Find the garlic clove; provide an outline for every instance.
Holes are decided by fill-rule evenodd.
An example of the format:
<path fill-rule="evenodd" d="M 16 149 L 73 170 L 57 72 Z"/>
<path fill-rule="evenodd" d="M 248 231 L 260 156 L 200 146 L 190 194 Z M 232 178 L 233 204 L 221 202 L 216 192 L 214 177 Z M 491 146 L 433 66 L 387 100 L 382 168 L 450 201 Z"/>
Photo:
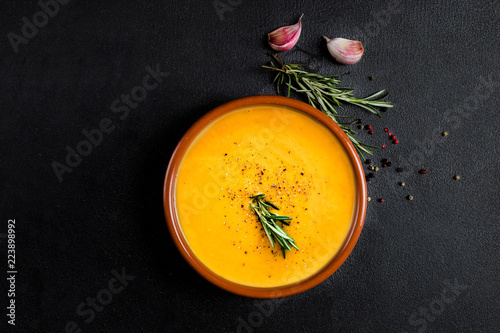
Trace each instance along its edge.
<path fill-rule="evenodd" d="M 294 47 L 298 40 L 300 36 L 302 28 L 301 20 L 304 14 L 302 15 L 297 23 L 293 25 L 281 27 L 275 30 L 268 34 L 268 41 L 270 46 L 276 51 L 286 51 Z"/>
<path fill-rule="evenodd" d="M 364 53 L 364 49 L 361 42 L 342 38 L 338 38 L 330 39 L 326 36 L 322 36 L 326 39 L 329 52 L 335 60 L 342 64 L 353 64 L 359 61 Z"/>

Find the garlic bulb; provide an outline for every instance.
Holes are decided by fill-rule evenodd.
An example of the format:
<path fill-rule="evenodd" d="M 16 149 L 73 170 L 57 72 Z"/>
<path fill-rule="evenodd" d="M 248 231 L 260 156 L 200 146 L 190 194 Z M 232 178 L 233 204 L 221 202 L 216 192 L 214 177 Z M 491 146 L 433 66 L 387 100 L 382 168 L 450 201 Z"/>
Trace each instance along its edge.
<path fill-rule="evenodd" d="M 303 15 L 302 15 L 297 23 L 293 25 L 288 26 L 284 26 L 277 29 L 268 34 L 268 38 L 269 44 L 274 50 L 279 51 L 286 51 L 294 47 L 298 40 L 300 36 L 302 28 L 301 18 L 302 20 Z"/>
<path fill-rule="evenodd" d="M 326 36 L 322 36 L 326 39 L 328 49 L 333 58 L 337 61 L 342 64 L 353 64 L 359 61 L 363 55 L 364 49 L 360 41 L 355 41 L 342 38 L 338 38 L 330 39 Z"/>

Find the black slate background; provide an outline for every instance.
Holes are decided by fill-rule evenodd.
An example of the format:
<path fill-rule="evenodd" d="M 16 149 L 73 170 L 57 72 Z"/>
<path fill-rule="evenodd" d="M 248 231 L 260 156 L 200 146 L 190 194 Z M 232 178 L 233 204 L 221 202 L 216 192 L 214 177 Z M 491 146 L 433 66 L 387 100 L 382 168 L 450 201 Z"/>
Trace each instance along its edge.
<path fill-rule="evenodd" d="M 16 54 L 6 37 L 9 32 L 20 34 L 23 16 L 31 18 L 40 8 L 36 1 L 2 1 L 0 13 L 0 148 L 1 268 L 6 272 L 7 220 L 16 218 L 17 254 L 16 327 L 7 326 L 5 310 L 1 311 L 0 332 L 64 332 L 68 322 L 74 321 L 83 332 L 499 332 L 500 323 L 499 169 L 500 39 L 500 3 L 496 1 L 278 1 L 220 1 L 232 7 L 220 17 L 212 1 L 70 1 Z M 168 234 L 162 210 L 162 184 L 169 157 L 179 139 L 194 121 L 215 106 L 240 97 L 259 94 L 275 94 L 270 75 L 258 67 L 268 61 L 265 34 L 282 25 L 294 23 L 301 13 L 305 13 L 301 38 L 293 50 L 280 55 L 285 62 L 307 63 L 322 73 L 340 73 L 344 84 L 364 95 L 386 88 L 395 107 L 381 118 L 348 106 L 344 113 L 355 114 L 374 127 L 375 135 L 359 134 L 368 142 L 389 147 L 376 152 L 374 159 L 391 158 L 394 167 L 379 172 L 368 185 L 371 198 L 363 231 L 351 256 L 333 276 L 307 292 L 281 300 L 259 301 L 230 294 L 204 281 L 181 258 Z M 84 137 L 81 131 L 97 128 L 102 118 L 110 118 L 117 127 L 60 183 L 50 165 L 54 161 L 64 162 L 67 144 L 74 148 Z M 123 121 L 109 109 L 112 102 L 142 82 L 146 66 L 157 66 L 170 75 Z M 108 286 L 114 269 L 136 277 L 88 324 L 75 311 L 78 305 Z M 336 64 L 328 55 L 322 35 L 360 39 L 366 48 L 363 59 L 353 67 Z M 400 138 L 400 145 L 392 145 L 382 130 L 387 126 Z M 446 290 L 446 283 L 461 285 L 457 297 Z M 5 309 L 7 285 L 2 277 L 1 308 Z M 443 290 L 452 301 L 440 303 Z M 423 166 L 430 172 L 424 176 L 416 173 Z M 395 173 L 395 166 L 404 166 L 405 173 Z M 404 198 L 409 193 L 416 198 L 410 202 Z M 446 138 L 439 135 L 444 129 L 450 133 Z M 407 187 L 398 187 L 398 181 L 406 181 Z M 459 173 L 461 181 L 451 179 Z M 385 198 L 383 205 L 374 199 Z"/>

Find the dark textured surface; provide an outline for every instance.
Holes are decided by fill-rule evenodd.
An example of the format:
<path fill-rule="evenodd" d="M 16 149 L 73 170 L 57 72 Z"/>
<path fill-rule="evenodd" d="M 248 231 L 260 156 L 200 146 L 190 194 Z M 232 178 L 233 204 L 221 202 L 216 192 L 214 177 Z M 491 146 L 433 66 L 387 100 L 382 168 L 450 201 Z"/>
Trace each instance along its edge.
<path fill-rule="evenodd" d="M 221 21 L 212 1 L 70 1 L 16 54 L 6 37 L 9 32 L 20 34 L 23 16 L 30 18 L 40 9 L 36 1 L 24 2 L 3 0 L 0 12 L 0 93 L 0 183 L 1 233 L 7 232 L 7 219 L 17 219 L 17 312 L 15 332 L 64 332 L 66 324 L 73 321 L 85 332 L 236 332 L 240 324 L 240 332 L 498 332 L 500 307 L 499 149 L 500 53 L 500 3 L 496 1 L 446 1 L 406 2 L 393 6 L 394 1 L 220 1 L 234 4 Z M 357 87 L 360 96 L 385 88 L 396 107 L 381 119 L 348 106 L 344 112 L 358 114 L 375 128 L 375 136 L 360 135 L 369 142 L 388 145 L 388 150 L 376 152 L 374 159 L 391 158 L 393 166 L 378 173 L 368 186 L 371 195 L 365 226 L 358 243 L 348 260 L 334 275 L 312 290 L 282 300 L 258 301 L 229 294 L 204 281 L 185 263 L 170 240 L 162 211 L 162 184 L 169 157 L 182 134 L 195 120 L 215 106 L 242 96 L 275 93 L 268 74 L 258 66 L 268 61 L 265 33 L 292 22 L 305 12 L 303 33 L 296 48 L 282 55 L 284 61 L 306 63 L 324 73 L 341 73 L 344 84 Z M 54 161 L 64 162 L 67 144 L 74 148 L 84 137 L 81 131 L 97 128 L 103 118 L 109 118 L 116 127 L 71 173 L 66 173 L 60 184 L 50 164 Z M 142 83 L 147 66 L 156 67 L 170 74 L 123 120 L 109 109 L 114 100 Z M 136 277 L 87 324 L 75 311 L 79 304 L 97 295 L 121 269 Z M 321 36 L 358 38 L 365 44 L 366 53 L 360 63 L 346 68 L 331 61 Z M 400 145 L 393 146 L 382 131 L 387 126 L 400 138 Z M 0 237 L 2 277 L 6 268 L 6 237 Z M 1 310 L 0 332 L 12 330 Z M 6 285 L 1 284 L 1 308 L 6 306 Z M 394 166 L 404 166 L 405 172 L 396 174 Z M 430 171 L 424 176 L 417 173 L 422 166 Z M 439 135 L 444 129 L 450 133 L 446 138 Z M 458 182 L 451 179 L 456 173 L 462 177 Z M 406 187 L 398 187 L 398 181 L 406 181 Z M 447 285 L 458 284 L 452 292 Z M 374 199 L 384 197 L 383 205 Z M 410 193 L 414 201 L 404 199 Z"/>

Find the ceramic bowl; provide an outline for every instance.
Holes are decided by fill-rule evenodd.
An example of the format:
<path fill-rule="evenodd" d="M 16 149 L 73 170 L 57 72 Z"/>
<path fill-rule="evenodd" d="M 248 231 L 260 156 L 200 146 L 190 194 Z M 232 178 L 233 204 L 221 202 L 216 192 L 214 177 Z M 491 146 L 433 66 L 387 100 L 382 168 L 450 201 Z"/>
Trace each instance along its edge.
<path fill-rule="evenodd" d="M 327 116 L 310 105 L 294 99 L 278 96 L 252 96 L 231 101 L 212 110 L 196 122 L 185 134 L 180 141 L 172 155 L 165 177 L 163 198 L 164 210 L 169 230 L 174 242 L 181 254 L 192 267 L 207 280 L 219 287 L 233 293 L 244 296 L 256 298 L 275 298 L 293 295 L 309 289 L 317 285 L 326 279 L 340 267 L 352 251 L 358 239 L 364 223 L 367 201 L 367 192 L 364 172 L 362 164 L 354 147 L 341 128 Z M 177 174 L 183 157 L 190 145 L 200 132 L 214 121 L 227 113 L 240 108 L 264 104 L 289 107 L 312 117 L 329 129 L 340 141 L 350 159 L 353 168 L 357 192 L 355 202 L 352 222 L 347 235 L 340 249 L 322 269 L 310 277 L 295 284 L 271 288 L 260 288 L 241 285 L 230 281 L 214 273 L 201 262 L 193 252 L 183 234 L 177 215 L 175 204 L 175 187 Z"/>

